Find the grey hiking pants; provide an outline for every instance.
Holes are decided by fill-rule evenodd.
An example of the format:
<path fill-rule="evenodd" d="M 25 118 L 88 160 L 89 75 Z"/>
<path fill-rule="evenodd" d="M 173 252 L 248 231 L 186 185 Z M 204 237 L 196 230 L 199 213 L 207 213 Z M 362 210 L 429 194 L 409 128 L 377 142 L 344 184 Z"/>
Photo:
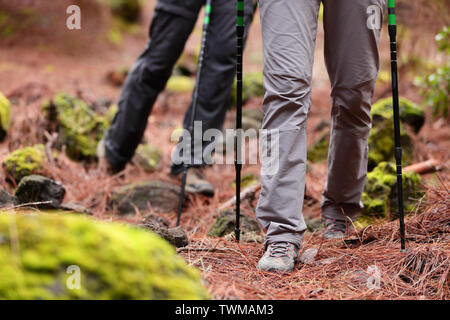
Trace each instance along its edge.
<path fill-rule="evenodd" d="M 118 103 L 119 109 L 105 137 L 106 158 L 116 168 L 123 168 L 132 157 L 138 145 L 141 141 L 147 125 L 148 117 L 159 93 L 164 89 L 171 74 L 174 65 L 183 51 L 185 44 L 195 25 L 200 10 L 204 4 L 206 0 L 159 0 L 156 5 L 149 32 L 150 39 L 145 49 L 132 68 L 126 80 Z M 207 44 L 198 96 L 198 105 L 196 115 L 196 121 L 202 121 L 202 131 L 212 128 L 221 129 L 223 124 L 229 100 L 236 69 L 236 2 L 228 0 L 213 0 Z M 246 29 L 246 36 L 253 16 L 253 1 L 246 1 L 245 9 Z M 192 110 L 192 102 L 184 117 L 184 128 L 188 128 Z M 172 173 L 175 174 L 182 170 L 182 165 L 172 165 Z"/>
<path fill-rule="evenodd" d="M 362 209 L 361 196 L 365 183 L 367 170 L 368 138 L 371 125 L 370 108 L 379 66 L 378 42 L 381 30 L 369 28 L 367 22 L 373 12 L 369 7 L 375 5 L 382 16 L 387 0 L 259 0 L 264 56 L 264 66 L 263 70 L 265 93 L 263 104 L 264 114 L 263 129 L 279 130 L 279 168 L 275 174 L 262 176 L 262 189 L 256 212 L 257 219 L 267 231 L 266 244 L 281 241 L 288 241 L 299 247 L 306 227 L 302 212 L 305 185 L 306 163 L 306 126 L 308 114 L 311 104 L 312 76 L 314 53 L 320 2 L 324 4 L 325 60 L 331 84 L 331 133 L 328 160 L 328 174 L 322 201 L 322 217 L 345 221 L 344 215 L 353 219 Z"/>

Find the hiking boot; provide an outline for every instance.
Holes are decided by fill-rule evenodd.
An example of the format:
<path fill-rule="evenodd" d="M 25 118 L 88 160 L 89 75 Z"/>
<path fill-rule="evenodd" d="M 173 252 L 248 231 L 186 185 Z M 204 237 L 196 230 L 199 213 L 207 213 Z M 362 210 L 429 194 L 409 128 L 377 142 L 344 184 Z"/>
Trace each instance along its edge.
<path fill-rule="evenodd" d="M 349 231 L 350 224 L 340 220 L 326 218 L 324 221 L 325 226 L 324 237 L 326 239 L 342 239 L 346 237 L 347 233 L 348 229 Z"/>
<path fill-rule="evenodd" d="M 123 167 L 119 168 L 114 166 L 110 163 L 106 157 L 106 153 L 104 139 L 101 139 L 98 144 L 97 146 L 96 153 L 98 160 L 100 170 L 106 171 L 105 172 L 110 175 L 113 175 L 118 173 L 124 169 Z"/>
<path fill-rule="evenodd" d="M 298 248 L 294 244 L 287 242 L 274 242 L 276 243 L 269 244 L 266 251 L 263 256 L 258 263 L 257 268 L 262 271 L 290 272 L 294 269 L 298 255 Z"/>
<path fill-rule="evenodd" d="M 211 183 L 204 178 L 203 171 L 201 168 L 196 168 L 192 167 L 188 169 L 186 179 L 186 192 L 194 194 L 201 194 L 208 197 L 213 197 L 215 192 L 214 187 Z"/>

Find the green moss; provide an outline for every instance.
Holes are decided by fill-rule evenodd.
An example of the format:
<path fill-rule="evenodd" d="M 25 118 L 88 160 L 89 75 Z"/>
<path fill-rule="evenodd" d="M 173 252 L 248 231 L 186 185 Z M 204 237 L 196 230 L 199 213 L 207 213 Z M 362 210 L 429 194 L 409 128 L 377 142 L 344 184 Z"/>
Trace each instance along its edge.
<path fill-rule="evenodd" d="M 330 133 L 328 130 L 322 134 L 319 138 L 308 150 L 307 155 L 307 159 L 312 162 L 315 163 L 320 162 L 327 159 L 328 155 L 329 144 L 330 138 Z"/>
<path fill-rule="evenodd" d="M 22 178 L 29 175 L 33 174 L 42 173 L 46 159 L 45 149 L 44 145 L 39 144 L 31 147 L 26 147 L 16 150 L 9 155 L 5 158 L 3 163 L 3 167 L 7 174 L 9 176 L 14 179 L 16 183 L 19 183 Z"/>
<path fill-rule="evenodd" d="M 195 86 L 195 81 L 193 78 L 185 76 L 172 76 L 168 81 L 166 87 L 167 90 L 172 92 L 179 93 L 184 93 L 193 91 Z"/>
<path fill-rule="evenodd" d="M 156 170 L 159 166 L 161 159 L 161 153 L 159 149 L 151 145 L 147 144 L 140 144 L 137 149 L 133 160 L 137 165 L 146 171 L 152 172 Z"/>
<path fill-rule="evenodd" d="M 399 102 L 400 120 L 404 123 L 410 125 L 416 133 L 419 132 L 425 121 L 425 114 L 422 108 L 417 105 L 411 101 L 403 97 L 399 97 Z M 386 119 L 393 119 L 393 111 L 392 98 L 390 97 L 378 101 L 372 106 L 371 110 L 371 114 L 375 123 L 379 118 Z"/>
<path fill-rule="evenodd" d="M 0 299 L 207 299 L 208 295 L 201 283 L 199 273 L 185 263 L 168 243 L 154 234 L 146 231 L 117 224 L 101 222 L 77 215 L 10 213 L 0 211 L 0 237 L 2 241 L 0 248 Z M 69 289 L 67 283 L 73 275 L 67 272 L 68 266 L 78 266 L 80 271 L 80 289 Z M 12 224 L 17 232 L 17 236 L 10 233 Z"/>
<path fill-rule="evenodd" d="M 367 174 L 367 182 L 362 196 L 362 200 L 364 207 L 362 215 L 368 218 L 378 218 L 395 217 L 397 210 L 397 181 L 395 164 L 387 162 L 382 162 L 371 172 Z M 424 193 L 422 189 L 421 176 L 413 172 L 404 172 L 402 178 L 404 197 L 405 214 L 410 212 L 416 204 L 418 199 L 422 197 Z"/>
<path fill-rule="evenodd" d="M 245 188 L 250 186 L 258 182 L 259 180 L 257 175 L 250 173 L 246 173 L 248 174 L 244 174 L 241 178 L 241 188 Z M 236 181 L 233 181 L 232 186 L 234 189 L 236 186 Z"/>
<path fill-rule="evenodd" d="M 58 140 L 59 147 L 65 146 L 67 155 L 74 160 L 91 160 L 96 158 L 96 148 L 98 143 L 104 135 L 108 125 L 108 119 L 104 116 L 96 114 L 85 102 L 81 100 L 68 95 L 64 93 L 59 93 L 53 100 L 44 103 L 43 110 L 50 122 L 54 122 L 57 126 L 59 131 Z"/>
<path fill-rule="evenodd" d="M 0 141 L 3 141 L 6 135 L 11 123 L 11 105 L 8 99 L 0 92 Z"/>
<path fill-rule="evenodd" d="M 387 161 L 393 161 L 394 157 L 394 151 L 395 147 L 394 142 L 393 111 L 392 104 L 392 97 L 380 100 L 372 106 L 371 112 L 373 123 L 373 127 L 370 133 L 369 140 L 369 148 L 368 163 L 369 171 L 376 167 L 380 162 Z M 402 123 L 407 124 L 417 133 L 423 125 L 425 120 L 424 111 L 417 105 L 405 98 L 400 97 L 399 101 L 400 113 L 400 118 Z M 403 164 L 410 164 L 413 159 L 414 147 L 410 136 L 403 126 L 401 126 L 401 140 L 403 151 Z"/>

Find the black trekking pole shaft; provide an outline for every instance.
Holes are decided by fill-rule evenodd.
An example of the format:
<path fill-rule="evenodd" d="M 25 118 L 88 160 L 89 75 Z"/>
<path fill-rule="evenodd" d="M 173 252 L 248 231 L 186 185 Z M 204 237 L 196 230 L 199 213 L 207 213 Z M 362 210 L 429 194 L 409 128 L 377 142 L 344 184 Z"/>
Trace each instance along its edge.
<path fill-rule="evenodd" d="M 193 158 L 193 154 L 195 142 L 193 135 L 194 122 L 196 117 L 198 102 L 198 95 L 204 58 L 206 47 L 206 40 L 210 21 L 211 7 L 212 0 L 207 0 L 205 7 L 205 14 L 203 24 L 203 29 L 202 36 L 200 53 L 198 62 L 198 66 L 196 76 L 196 84 L 194 89 L 192 107 L 191 116 L 188 129 L 191 139 L 191 159 Z M 180 194 L 178 206 L 176 227 L 180 225 L 181 216 L 185 194 L 186 181 L 188 168 L 189 168 L 189 163 L 184 159 Z"/>
<path fill-rule="evenodd" d="M 242 148 L 241 150 L 242 117 L 242 87 L 243 65 L 243 48 L 244 26 L 244 0 L 237 0 L 237 21 L 236 25 L 237 45 L 236 68 L 236 75 L 237 79 L 236 92 L 237 101 L 236 106 L 237 111 L 236 120 L 235 152 L 236 187 L 236 222 L 235 233 L 236 241 L 240 241 L 240 208 L 241 176 L 242 163 L 241 154 Z"/>
<path fill-rule="evenodd" d="M 401 252 L 405 251 L 405 228 L 404 217 L 403 198 L 402 175 L 402 150 L 401 146 L 399 104 L 398 81 L 397 58 L 397 50 L 396 35 L 397 31 L 395 11 L 395 0 L 388 0 L 389 28 L 391 62 L 392 84 L 393 109 L 394 121 L 395 156 L 396 164 L 397 181 L 398 211 L 400 226 L 401 248 Z"/>

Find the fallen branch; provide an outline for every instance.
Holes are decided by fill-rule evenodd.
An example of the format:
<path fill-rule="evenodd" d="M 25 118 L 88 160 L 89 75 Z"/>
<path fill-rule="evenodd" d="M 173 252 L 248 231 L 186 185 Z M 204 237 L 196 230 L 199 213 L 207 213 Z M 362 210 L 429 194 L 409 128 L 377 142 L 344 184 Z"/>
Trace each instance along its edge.
<path fill-rule="evenodd" d="M 414 172 L 420 174 L 424 174 L 434 172 L 440 169 L 439 166 L 439 162 L 435 159 L 429 159 L 429 160 L 411 165 L 404 168 L 403 171 L 406 172 Z"/>
<path fill-rule="evenodd" d="M 257 192 L 261 189 L 261 183 L 257 183 L 246 188 L 240 193 L 240 197 L 241 201 L 245 200 L 251 197 Z M 236 204 L 236 195 L 229 200 L 222 204 L 217 210 L 222 211 Z"/>

